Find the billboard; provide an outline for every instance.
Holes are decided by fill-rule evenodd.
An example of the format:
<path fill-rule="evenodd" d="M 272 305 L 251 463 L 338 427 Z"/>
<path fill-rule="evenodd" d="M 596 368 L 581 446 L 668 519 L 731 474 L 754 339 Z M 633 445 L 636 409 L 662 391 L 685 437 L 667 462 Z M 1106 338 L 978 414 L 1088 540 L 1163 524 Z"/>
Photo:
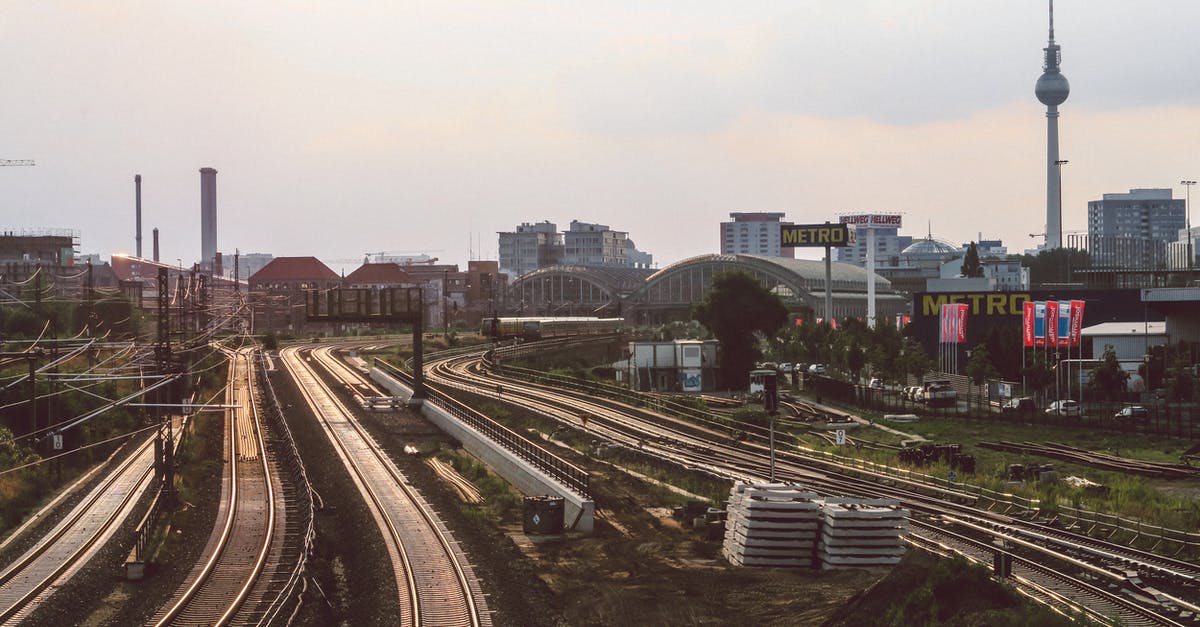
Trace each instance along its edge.
<path fill-rule="evenodd" d="M 894 227 L 898 228 L 902 226 L 902 216 L 899 214 L 852 214 L 840 216 L 840 223 L 858 227 Z"/>
<path fill-rule="evenodd" d="M 837 224 L 825 223 L 823 224 L 793 225 L 787 224 L 781 225 L 781 247 L 845 247 L 854 243 L 852 232 L 846 224 Z"/>

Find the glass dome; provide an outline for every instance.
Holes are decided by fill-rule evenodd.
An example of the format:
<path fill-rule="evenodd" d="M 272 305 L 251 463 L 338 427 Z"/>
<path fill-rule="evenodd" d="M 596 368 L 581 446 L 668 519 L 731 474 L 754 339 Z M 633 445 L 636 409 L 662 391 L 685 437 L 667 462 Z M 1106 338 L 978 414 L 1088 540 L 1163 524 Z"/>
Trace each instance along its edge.
<path fill-rule="evenodd" d="M 958 248 L 946 242 L 930 238 L 916 241 L 901 252 L 901 255 L 909 256 L 918 255 L 957 255 L 959 251 Z"/>

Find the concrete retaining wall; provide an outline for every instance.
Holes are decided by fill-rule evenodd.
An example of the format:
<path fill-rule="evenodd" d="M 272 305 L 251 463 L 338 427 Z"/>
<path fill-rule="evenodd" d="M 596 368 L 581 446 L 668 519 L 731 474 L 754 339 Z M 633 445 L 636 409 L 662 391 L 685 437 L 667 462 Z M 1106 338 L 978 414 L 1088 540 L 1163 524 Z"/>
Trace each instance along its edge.
<path fill-rule="evenodd" d="M 593 532 L 595 507 L 594 501 L 587 499 L 557 482 L 554 478 L 481 435 L 456 417 L 432 403 L 422 403 L 421 411 L 423 415 L 444 432 L 462 442 L 465 449 L 482 460 L 491 468 L 527 496 L 560 496 L 564 498 L 564 529 L 588 533 Z M 370 375 L 372 379 L 389 390 L 394 395 L 410 399 L 412 391 L 376 368 L 372 368 Z"/>

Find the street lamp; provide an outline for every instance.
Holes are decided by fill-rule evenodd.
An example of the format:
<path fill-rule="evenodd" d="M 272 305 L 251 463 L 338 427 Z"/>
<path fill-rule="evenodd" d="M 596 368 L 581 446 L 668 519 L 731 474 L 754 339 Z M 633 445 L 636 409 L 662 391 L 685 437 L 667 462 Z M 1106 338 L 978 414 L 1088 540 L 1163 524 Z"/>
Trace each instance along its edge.
<path fill-rule="evenodd" d="M 1189 283 L 1191 279 L 1190 274 L 1194 266 L 1193 245 L 1193 236 L 1190 227 L 1190 187 L 1196 184 L 1196 180 L 1181 180 L 1180 183 L 1185 186 L 1185 225 L 1187 237 L 1187 255 L 1188 257 Z"/>

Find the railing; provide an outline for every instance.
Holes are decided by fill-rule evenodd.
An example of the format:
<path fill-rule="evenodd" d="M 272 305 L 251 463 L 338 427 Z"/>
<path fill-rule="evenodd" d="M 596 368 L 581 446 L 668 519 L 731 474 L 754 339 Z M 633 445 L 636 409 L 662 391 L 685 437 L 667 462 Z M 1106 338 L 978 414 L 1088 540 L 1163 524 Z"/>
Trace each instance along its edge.
<path fill-rule="evenodd" d="M 1081 533 L 1094 537 L 1102 537 L 1111 540 L 1121 533 L 1128 534 L 1130 544 L 1137 542 L 1154 543 L 1148 550 L 1157 553 L 1177 557 L 1183 554 L 1193 557 L 1200 553 L 1200 534 L 1175 530 L 1159 525 L 1153 525 L 1139 521 L 1126 519 L 1107 513 L 1080 509 L 1069 505 L 1058 505 L 1055 519 Z M 1168 553 L 1165 549 L 1171 546 L 1177 547 L 1175 551 Z"/>
<path fill-rule="evenodd" d="M 261 414 L 269 420 L 272 434 L 281 446 L 276 447 L 279 461 L 289 475 L 292 485 L 296 486 L 297 497 L 302 500 L 297 507 L 302 517 L 298 524 L 303 540 L 295 565 L 279 592 L 264 611 L 260 624 L 275 624 L 277 618 L 294 598 L 297 602 L 302 591 L 297 587 L 302 582 L 308 556 L 312 553 L 315 540 L 313 493 L 299 452 L 281 409 L 274 388 L 267 376 L 262 352 L 259 351 L 260 366 L 258 370 L 259 388 L 263 405 Z"/>
<path fill-rule="evenodd" d="M 544 471 L 584 497 L 591 498 L 589 486 L 590 482 L 589 473 L 552 453 L 521 435 L 462 403 L 432 386 L 427 386 L 427 402 L 432 402 L 469 425 L 477 432 L 536 467 Z M 381 359 L 376 359 L 375 366 L 388 375 L 411 386 L 411 376 L 399 368 Z"/>

